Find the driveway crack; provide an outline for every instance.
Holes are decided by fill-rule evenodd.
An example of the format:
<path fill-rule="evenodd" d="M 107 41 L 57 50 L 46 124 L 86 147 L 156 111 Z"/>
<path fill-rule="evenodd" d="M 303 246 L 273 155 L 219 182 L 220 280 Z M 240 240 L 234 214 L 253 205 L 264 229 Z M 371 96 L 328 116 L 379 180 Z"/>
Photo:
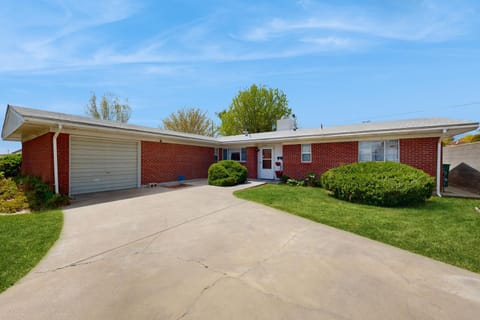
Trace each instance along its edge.
<path fill-rule="evenodd" d="M 308 229 L 308 227 L 304 227 L 306 228 L 303 228 L 298 231 L 292 232 L 288 238 L 281 244 L 279 248 L 274 251 L 269 255 L 256 263 L 245 271 L 238 276 L 242 277 L 251 271 L 257 268 L 263 264 L 279 254 L 291 243 L 296 239 L 298 235 L 304 232 Z"/>
<path fill-rule="evenodd" d="M 192 222 L 200 220 L 205 218 L 219 213 L 227 209 L 242 205 L 246 202 L 241 200 L 241 202 L 215 210 L 203 215 L 194 217 L 190 219 L 184 221 L 155 232 L 120 245 L 97 253 L 87 257 L 78 260 L 66 265 L 52 269 L 41 271 L 34 272 L 39 274 L 53 272 L 69 268 L 101 261 L 104 259 L 99 259 L 89 262 L 91 259 L 102 256 L 120 249 L 127 247 L 131 245 L 148 239 L 153 238 L 147 246 L 142 250 L 144 251 L 148 249 L 148 248 L 155 240 L 158 237 L 163 233 L 180 227 Z"/>
<path fill-rule="evenodd" d="M 199 294 L 189 306 L 188 306 L 186 311 L 179 317 L 176 319 L 178 320 L 182 319 L 189 314 L 191 310 L 195 305 L 201 298 L 206 292 L 214 287 L 222 280 L 228 277 L 229 276 L 221 276 L 215 280 L 210 284 L 204 287 Z"/>
<path fill-rule="evenodd" d="M 290 305 L 306 310 L 325 313 L 337 319 L 343 319 L 347 320 L 348 318 L 337 313 L 327 310 L 323 308 L 317 308 L 312 306 L 308 306 L 291 301 L 284 298 L 274 293 L 264 290 L 252 285 L 247 281 L 239 277 L 230 275 L 224 275 L 214 280 L 211 284 L 204 287 L 187 308 L 185 312 L 176 319 L 177 320 L 183 319 L 189 314 L 190 314 L 193 308 L 199 301 L 205 293 L 212 289 L 222 281 L 228 279 L 235 280 L 239 281 L 250 288 L 264 295 L 269 296 L 286 304 Z"/>

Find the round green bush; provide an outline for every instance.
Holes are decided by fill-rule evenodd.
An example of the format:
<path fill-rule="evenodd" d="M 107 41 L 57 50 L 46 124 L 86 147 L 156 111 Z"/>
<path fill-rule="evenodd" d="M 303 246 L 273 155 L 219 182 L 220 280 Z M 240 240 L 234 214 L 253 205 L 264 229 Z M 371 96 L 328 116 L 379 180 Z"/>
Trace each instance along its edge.
<path fill-rule="evenodd" d="M 434 185 L 434 179 L 423 171 L 414 168 L 403 164 L 392 162 L 362 162 L 331 169 L 324 173 L 321 178 L 321 182 L 323 187 L 331 192 L 337 198 L 353 202 L 387 207 L 404 206 L 421 203 L 432 196 Z"/>
<path fill-rule="evenodd" d="M 209 167 L 208 174 L 208 182 L 210 185 L 221 186 L 231 186 L 243 183 L 245 183 L 247 179 L 247 168 L 239 163 L 235 161 L 231 160 L 224 160 L 213 164 Z"/>

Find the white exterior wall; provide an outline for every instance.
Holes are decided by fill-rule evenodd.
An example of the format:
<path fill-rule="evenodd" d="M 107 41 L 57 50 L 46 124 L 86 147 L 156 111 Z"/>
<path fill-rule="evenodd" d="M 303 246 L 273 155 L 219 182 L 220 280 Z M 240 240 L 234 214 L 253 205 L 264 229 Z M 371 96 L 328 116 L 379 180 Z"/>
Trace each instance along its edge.
<path fill-rule="evenodd" d="M 443 148 L 443 163 L 451 165 L 449 170 L 451 170 L 457 166 L 462 162 L 479 171 L 480 171 L 480 142 L 473 143 L 459 145 L 449 146 Z"/>

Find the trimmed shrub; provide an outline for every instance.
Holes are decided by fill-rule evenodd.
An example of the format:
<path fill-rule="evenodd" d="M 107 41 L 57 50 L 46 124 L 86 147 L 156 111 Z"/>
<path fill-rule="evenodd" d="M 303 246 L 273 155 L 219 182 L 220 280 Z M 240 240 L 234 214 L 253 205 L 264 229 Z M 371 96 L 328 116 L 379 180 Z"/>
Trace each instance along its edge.
<path fill-rule="evenodd" d="M 0 174 L 0 213 L 12 213 L 16 212 L 21 211 L 28 208 L 28 204 L 27 199 L 23 193 L 19 190 L 15 182 L 10 178 L 5 178 L 1 172 Z"/>
<path fill-rule="evenodd" d="M 10 154 L 0 158 L 0 172 L 3 172 L 5 178 L 15 177 L 20 173 L 22 160 L 22 155 L 20 154 Z"/>
<path fill-rule="evenodd" d="M 223 160 L 213 164 L 209 167 L 208 174 L 208 182 L 210 185 L 221 186 L 231 186 L 247 182 L 246 181 L 248 172 L 246 167 L 237 162 L 233 160 Z"/>
<path fill-rule="evenodd" d="M 69 204 L 69 199 L 67 196 L 56 194 L 53 192 L 50 186 L 38 177 L 26 175 L 24 175 L 17 178 L 17 182 L 20 188 L 24 193 L 27 199 L 30 209 L 34 211 L 37 211 L 57 208 L 61 206 Z"/>
<path fill-rule="evenodd" d="M 387 207 L 404 206 L 421 203 L 432 196 L 434 185 L 434 179 L 423 171 L 414 168 L 403 164 L 392 162 L 362 162 L 331 169 L 324 173 L 321 178 L 321 182 L 323 187 L 331 192 L 337 198 L 353 202 Z"/>
<path fill-rule="evenodd" d="M 283 174 L 280 178 L 280 183 L 285 183 L 283 184 L 287 183 L 287 182 L 290 178 L 288 176 L 284 175 Z"/>
<path fill-rule="evenodd" d="M 306 185 L 306 186 L 313 187 L 319 187 L 320 185 L 320 180 L 317 174 L 313 172 L 308 172 L 304 180 Z"/>
<path fill-rule="evenodd" d="M 304 179 L 299 179 L 299 180 L 283 176 L 280 179 L 281 183 L 284 183 L 291 186 L 313 187 L 319 187 L 320 185 L 320 181 L 316 173 L 312 172 L 308 173 Z"/>

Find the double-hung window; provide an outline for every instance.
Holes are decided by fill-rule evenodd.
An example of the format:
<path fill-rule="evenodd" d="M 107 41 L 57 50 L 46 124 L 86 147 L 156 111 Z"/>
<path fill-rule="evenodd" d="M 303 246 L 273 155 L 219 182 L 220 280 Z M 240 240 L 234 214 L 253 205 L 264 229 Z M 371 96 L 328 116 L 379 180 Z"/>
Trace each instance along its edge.
<path fill-rule="evenodd" d="M 386 161 L 399 162 L 399 140 L 385 140 L 383 141 L 363 141 L 359 142 L 359 162 L 378 161 Z"/>
<path fill-rule="evenodd" d="M 302 144 L 301 147 L 301 162 L 311 162 L 311 144 Z"/>

